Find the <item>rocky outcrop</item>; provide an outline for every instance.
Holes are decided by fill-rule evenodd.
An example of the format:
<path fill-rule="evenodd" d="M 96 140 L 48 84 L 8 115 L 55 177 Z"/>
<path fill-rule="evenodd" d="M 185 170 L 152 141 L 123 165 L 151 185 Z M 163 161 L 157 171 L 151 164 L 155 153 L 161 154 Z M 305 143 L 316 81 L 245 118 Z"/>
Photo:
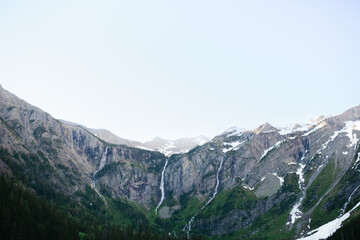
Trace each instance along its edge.
<path fill-rule="evenodd" d="M 1 123 L 0 130 L 3 133 L 0 138 L 1 146 L 14 152 L 34 153 L 37 154 L 40 150 L 50 162 L 51 166 L 56 169 L 60 163 L 64 168 L 73 170 L 68 178 L 63 178 L 59 179 L 54 177 L 52 180 L 55 185 L 61 186 L 65 183 L 69 183 L 67 189 L 61 188 L 69 194 L 79 189 L 83 189 L 85 184 L 91 185 L 93 173 L 98 169 L 102 155 L 104 154 L 106 146 L 110 146 L 107 156 L 107 166 L 114 166 L 113 170 L 105 166 L 97 175 L 97 181 L 110 189 L 111 195 L 116 196 L 122 196 L 146 206 L 150 206 L 158 194 L 159 170 L 165 160 L 165 156 L 161 153 L 132 148 L 122 145 L 112 145 L 100 139 L 82 127 L 66 124 L 55 119 L 43 111 L 29 104 L 3 89 L 0 89 L 0 99 L 1 103 L 0 114 Z M 70 183 L 70 179 L 80 179 L 75 183 Z"/>

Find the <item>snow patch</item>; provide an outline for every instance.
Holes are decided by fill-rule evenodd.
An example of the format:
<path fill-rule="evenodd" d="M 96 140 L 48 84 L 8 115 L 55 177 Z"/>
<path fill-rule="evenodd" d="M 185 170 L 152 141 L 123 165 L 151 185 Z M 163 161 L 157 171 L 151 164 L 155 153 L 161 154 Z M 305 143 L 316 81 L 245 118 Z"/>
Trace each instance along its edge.
<path fill-rule="evenodd" d="M 243 133 L 245 129 L 244 128 L 240 128 L 233 126 L 235 127 L 232 127 L 228 129 L 223 133 L 225 133 L 227 137 L 234 136 L 239 136 Z"/>
<path fill-rule="evenodd" d="M 322 122 L 313 128 L 309 131 L 302 135 L 303 136 L 307 136 L 316 131 L 322 128 L 327 125 L 326 121 L 322 121 Z"/>
<path fill-rule="evenodd" d="M 297 240 L 312 240 L 325 239 L 332 235 L 336 230 L 340 228 L 343 222 L 350 217 L 350 213 L 358 207 L 360 206 L 360 202 L 358 203 L 357 203 L 355 207 L 353 207 L 350 211 L 346 213 L 342 216 L 333 220 L 333 221 L 327 223 L 323 225 L 316 229 L 309 232 L 310 236 L 300 238 Z"/>
<path fill-rule="evenodd" d="M 239 150 L 237 149 L 241 146 L 240 145 L 246 142 L 246 139 L 245 141 L 241 141 L 241 142 L 238 141 L 229 143 L 225 142 L 224 143 L 225 145 L 229 145 L 232 147 L 228 148 L 223 148 L 223 153 L 225 153 L 232 150 Z"/>
<path fill-rule="evenodd" d="M 154 151 L 152 149 L 141 146 L 135 146 L 135 148 L 138 148 L 149 151 Z"/>
<path fill-rule="evenodd" d="M 244 188 L 252 191 L 253 189 L 254 191 L 254 187 L 246 186 L 248 185 L 243 185 Z"/>
<path fill-rule="evenodd" d="M 301 163 L 299 163 L 299 167 L 296 173 L 299 177 L 298 183 L 301 190 L 302 189 L 303 189 L 304 186 L 303 186 L 305 182 L 304 175 L 304 170 L 306 165 Z"/>
<path fill-rule="evenodd" d="M 295 162 L 288 162 L 285 164 L 290 165 L 297 165 L 297 163 Z"/>
<path fill-rule="evenodd" d="M 282 127 L 277 128 L 280 129 L 279 134 L 282 135 L 286 135 L 297 132 L 307 131 L 309 129 L 309 125 L 307 124 L 289 124 L 283 127 Z"/>
<path fill-rule="evenodd" d="M 274 149 L 277 148 L 287 140 L 285 139 L 286 140 L 277 141 L 279 142 L 275 143 L 275 145 L 269 148 L 264 150 L 264 153 L 260 159 L 260 161 L 265 157 L 266 157 L 269 152 Z"/>
<path fill-rule="evenodd" d="M 262 133 L 271 133 L 279 131 L 277 130 L 270 130 L 266 131 L 262 131 Z"/>
<path fill-rule="evenodd" d="M 197 145 L 201 146 L 208 142 L 209 140 L 208 138 L 203 136 L 200 136 L 196 138 L 195 137 L 194 142 L 198 144 Z"/>
<path fill-rule="evenodd" d="M 301 218 L 302 214 L 302 213 L 299 208 L 305 196 L 305 192 L 304 185 L 305 181 L 304 176 L 304 170 L 306 165 L 302 163 L 299 163 L 299 167 L 296 172 L 296 173 L 299 177 L 298 181 L 299 187 L 302 191 L 302 196 L 299 200 L 293 207 L 290 213 L 290 216 L 291 220 L 287 223 L 290 224 L 290 223 L 293 225 L 297 219 Z M 301 160 L 300 160 L 301 162 L 304 158 L 304 155 Z"/>
<path fill-rule="evenodd" d="M 349 121 L 345 122 L 345 127 L 342 129 L 338 131 L 335 131 L 333 135 L 331 136 L 327 142 L 322 145 L 322 150 L 324 150 L 330 142 L 334 140 L 340 133 L 347 133 L 347 137 L 349 138 L 350 142 L 347 146 L 349 148 L 353 147 L 353 145 L 356 149 L 356 146 L 359 140 L 356 134 L 353 134 L 353 131 L 356 130 L 360 131 L 360 121 Z"/>
<path fill-rule="evenodd" d="M 284 178 L 281 177 L 276 174 L 278 173 L 271 173 L 278 178 L 280 182 L 281 187 L 282 186 L 284 182 Z"/>
<path fill-rule="evenodd" d="M 344 129 L 343 128 L 343 132 L 346 132 L 349 139 L 350 139 L 350 143 L 346 146 L 350 148 L 353 146 L 357 147 L 356 146 L 359 140 L 357 137 L 358 136 L 354 133 L 352 132 L 355 130 L 360 131 L 360 121 L 346 121 L 345 123 L 346 125 Z"/>

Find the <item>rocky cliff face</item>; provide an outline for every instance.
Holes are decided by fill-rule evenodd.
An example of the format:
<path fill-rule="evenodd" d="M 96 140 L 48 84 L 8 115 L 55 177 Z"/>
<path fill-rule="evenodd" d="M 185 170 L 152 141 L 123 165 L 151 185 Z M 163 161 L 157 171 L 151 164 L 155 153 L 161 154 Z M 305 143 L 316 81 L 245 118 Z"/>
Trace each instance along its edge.
<path fill-rule="evenodd" d="M 43 155 L 49 162 L 51 168 L 56 170 L 59 176 L 52 176 L 51 182 L 69 194 L 79 189 L 83 189 L 85 184 L 92 185 L 93 173 L 99 168 L 101 159 L 107 146 L 109 150 L 106 155 L 106 164 L 103 171 L 107 171 L 112 166 L 109 175 L 104 176 L 100 171 L 96 181 L 105 182 L 110 189 L 113 196 L 123 196 L 149 207 L 152 202 L 151 198 L 157 195 L 160 178 L 158 174 L 165 159 L 161 153 L 132 148 L 122 145 L 112 145 L 100 139 L 82 127 L 65 124 L 53 118 L 48 114 L 18 98 L 5 90 L 0 88 L 0 99 L 1 104 L 0 113 L 0 129 L 1 135 L 0 139 L 1 147 L 9 150 L 14 153 L 30 153 Z"/>
<path fill-rule="evenodd" d="M 311 228 L 315 228 L 344 212 L 360 200 L 359 142 L 360 134 L 360 106 L 351 109 L 338 116 L 326 118 L 304 126 L 298 126 L 287 129 L 278 129 L 267 123 L 254 130 L 241 130 L 233 128 L 217 136 L 210 141 L 186 153 L 174 154 L 169 157 L 157 152 L 109 143 L 98 137 L 83 127 L 66 124 L 53 118 L 48 114 L 0 88 L 0 146 L 14 154 L 36 154 L 48 164 L 49 181 L 62 191 L 68 194 L 84 189 L 84 185 L 90 185 L 109 197 L 129 199 L 151 210 L 149 214 L 156 219 L 158 225 L 169 231 L 186 231 L 190 234 L 225 235 L 230 239 L 259 234 L 268 234 L 272 231 L 280 231 L 279 238 L 288 238 L 304 234 Z M 14 174 L 15 170 L 10 163 L 0 160 L 1 173 L 9 175 Z M 268 219 L 273 219 L 278 226 L 272 226 Z M 29 164 L 20 157 L 19 164 Z M 154 207 L 159 207 L 155 215 Z M 163 192 L 160 188 L 163 181 Z M 99 170 L 94 178 L 95 170 Z"/>

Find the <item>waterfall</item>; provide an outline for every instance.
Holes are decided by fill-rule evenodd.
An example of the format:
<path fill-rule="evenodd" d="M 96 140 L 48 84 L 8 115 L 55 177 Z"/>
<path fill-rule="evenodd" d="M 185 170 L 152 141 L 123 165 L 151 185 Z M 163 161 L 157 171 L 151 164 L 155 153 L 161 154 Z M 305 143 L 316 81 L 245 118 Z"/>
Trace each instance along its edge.
<path fill-rule="evenodd" d="M 219 175 L 223 164 L 224 158 L 222 158 L 220 162 L 219 167 L 217 171 L 216 178 L 216 185 L 212 196 L 207 202 L 201 209 L 199 212 L 194 215 L 188 223 L 186 226 L 185 224 L 184 231 L 187 227 L 187 237 L 189 240 L 190 236 L 191 226 L 196 216 L 212 201 L 216 196 L 218 192 L 219 182 L 220 184 Z"/>
<path fill-rule="evenodd" d="M 345 212 L 346 208 L 348 204 L 351 200 L 352 197 L 358 189 L 359 189 L 360 185 L 358 185 L 353 192 L 352 192 L 347 201 L 344 205 L 342 209 L 341 208 L 340 213 L 342 216 Z"/>
<path fill-rule="evenodd" d="M 160 201 L 157 206 L 155 210 L 155 214 L 157 214 L 157 211 L 159 207 L 160 207 L 163 202 L 165 197 L 164 180 L 164 176 L 166 168 L 168 163 L 168 159 L 166 159 L 165 164 L 162 171 L 161 178 L 160 187 L 161 193 L 161 197 Z"/>
<path fill-rule="evenodd" d="M 95 178 L 97 173 L 101 170 L 102 170 L 106 163 L 108 148 L 109 147 L 106 147 L 105 152 L 103 154 L 101 159 L 99 168 L 93 173 L 93 186 L 95 190 L 96 188 L 96 178 Z"/>
<path fill-rule="evenodd" d="M 198 214 L 198 213 L 194 215 L 191 219 L 187 225 L 188 229 L 187 230 L 187 237 L 189 240 L 190 237 L 191 225 L 195 218 Z"/>
<path fill-rule="evenodd" d="M 222 158 L 222 159 L 219 166 L 216 177 L 216 185 L 214 190 L 213 195 L 201 209 L 202 210 L 214 199 L 218 192 L 219 182 L 220 182 L 219 179 L 219 175 L 222 168 L 224 158 Z"/>

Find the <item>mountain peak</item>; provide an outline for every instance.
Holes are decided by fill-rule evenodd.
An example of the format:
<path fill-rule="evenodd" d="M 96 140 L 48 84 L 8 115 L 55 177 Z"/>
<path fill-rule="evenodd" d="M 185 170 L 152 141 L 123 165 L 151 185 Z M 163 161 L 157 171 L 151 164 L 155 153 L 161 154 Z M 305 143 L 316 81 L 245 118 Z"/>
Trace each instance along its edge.
<path fill-rule="evenodd" d="M 168 140 L 161 137 L 157 136 L 153 138 L 152 141 L 161 141 Z"/>
<path fill-rule="evenodd" d="M 278 129 L 273 126 L 267 122 L 261 125 L 256 129 L 253 131 L 258 134 L 258 133 L 262 133 L 273 132 L 277 131 Z"/>
<path fill-rule="evenodd" d="M 238 135 L 245 131 L 245 129 L 243 128 L 239 128 L 235 126 L 231 127 L 224 132 L 223 134 L 226 134 L 228 138 L 229 137 L 234 135 Z"/>

